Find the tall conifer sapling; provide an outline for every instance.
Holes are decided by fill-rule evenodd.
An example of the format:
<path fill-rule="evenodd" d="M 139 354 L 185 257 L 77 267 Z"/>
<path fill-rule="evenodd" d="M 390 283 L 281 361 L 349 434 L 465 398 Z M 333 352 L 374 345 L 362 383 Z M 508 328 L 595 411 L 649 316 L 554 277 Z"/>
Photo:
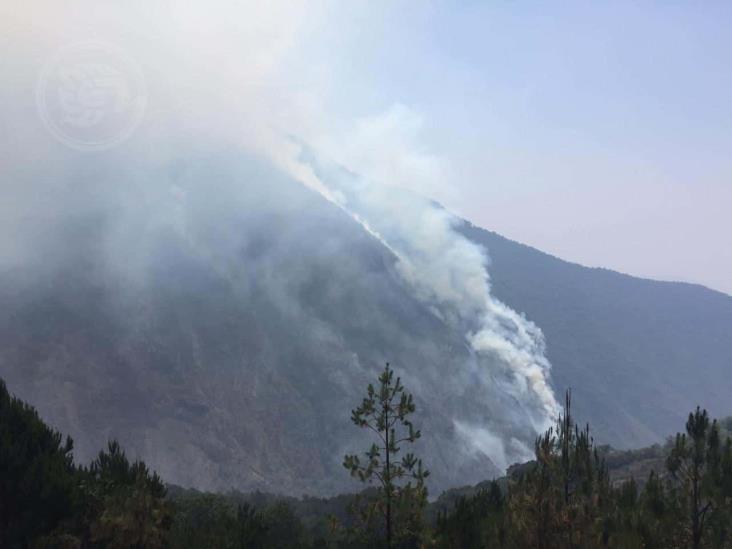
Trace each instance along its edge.
<path fill-rule="evenodd" d="M 422 460 L 417 458 L 413 453 L 406 453 L 399 459 L 401 450 L 400 445 L 404 443 L 414 443 L 421 435 L 408 418 L 415 410 L 412 394 L 406 393 L 399 377 L 394 382 L 394 373 L 388 362 L 379 378 L 378 390 L 370 383 L 366 395 L 359 407 L 352 411 L 351 419 L 356 426 L 372 430 L 377 439 L 365 454 L 366 459 L 362 461 L 358 455 L 345 455 L 344 466 L 350 471 L 351 475 L 357 477 L 363 482 L 372 482 L 375 477 L 379 485 L 379 495 L 383 505 L 387 547 L 391 547 L 394 529 L 392 508 L 395 501 L 399 496 L 412 491 L 423 502 L 426 498 L 426 489 L 423 482 L 430 472 L 422 467 Z"/>

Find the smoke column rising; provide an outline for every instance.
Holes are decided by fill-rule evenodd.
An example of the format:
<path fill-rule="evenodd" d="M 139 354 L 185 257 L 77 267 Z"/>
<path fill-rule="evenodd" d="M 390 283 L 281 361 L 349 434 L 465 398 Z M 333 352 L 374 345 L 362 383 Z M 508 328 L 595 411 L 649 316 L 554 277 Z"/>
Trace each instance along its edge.
<path fill-rule="evenodd" d="M 302 157 L 311 168 L 321 187 L 328 188 L 328 198 L 334 201 L 394 253 L 397 258 L 397 270 L 418 299 L 429 306 L 433 313 L 452 328 L 464 334 L 466 343 L 472 349 L 474 360 L 468 367 L 473 370 L 470 382 L 477 382 L 486 393 L 485 401 L 492 404 L 484 412 L 499 414 L 499 425 L 489 428 L 497 418 L 489 415 L 477 418 L 478 422 L 455 419 L 455 427 L 469 445 L 489 456 L 501 469 L 518 460 L 531 458 L 530 449 L 515 435 L 522 434 L 524 439 L 547 428 L 558 415 L 559 406 L 548 381 L 550 364 L 545 355 L 544 336 L 537 326 L 492 296 L 487 266 L 489 261 L 485 250 L 462 236 L 456 229 L 461 221 L 433 201 L 399 188 L 371 183 L 337 166 L 327 166 L 306 149 Z"/>
<path fill-rule="evenodd" d="M 468 395 L 475 409 L 459 411 L 453 419 L 456 432 L 464 437 L 466 446 L 491 458 L 500 468 L 531 455 L 527 443 L 553 420 L 559 408 L 548 382 L 550 366 L 544 354 L 544 339 L 538 327 L 491 296 L 487 253 L 459 233 L 460 220 L 421 194 L 433 196 L 444 167 L 410 150 L 410 142 L 397 152 L 405 161 L 380 163 L 381 158 L 393 160 L 399 142 L 383 142 L 383 131 L 415 132 L 420 124 L 403 108 L 387 111 L 389 124 L 373 123 L 352 140 L 354 158 L 364 149 L 384 153 L 366 157 L 365 164 L 379 164 L 376 178 L 362 178 L 322 160 L 339 156 L 333 148 L 334 136 L 350 137 L 333 129 L 340 125 L 329 104 L 329 88 L 336 86 L 309 56 L 321 50 L 310 42 L 318 27 L 338 28 L 337 16 L 301 3 L 254 4 L 227 3 L 225 9 L 150 7 L 145 3 L 131 3 L 127 10 L 78 1 L 76 10 L 35 3 L 21 10 L 0 9 L 2 34 L 16 54 L 3 59 L 5 72 L 18 84 L 1 92 L 5 104 L 21 106 L 4 110 L 14 140 L 0 152 L 7 174 L 3 189 L 18 205 L 3 205 L 0 266 L 22 263 L 33 248 L 17 237 L 21 211 L 33 212 L 34 229 L 54 226 L 50 220 L 106 204 L 120 226 L 133 226 L 121 212 L 163 223 L 167 209 L 156 209 L 170 191 L 160 174 L 140 182 L 137 192 L 129 187 L 140 159 L 162 168 L 178 163 L 182 143 L 194 150 L 236 149 L 263 156 L 346 211 L 395 255 L 397 272 L 407 288 L 449 328 L 463 335 L 470 357 L 461 371 L 450 373 L 449 388 L 455 399 Z M 38 119 L 32 93 L 42 66 L 64 45 L 101 35 L 139 63 L 147 81 L 149 101 L 145 118 L 127 143 L 96 156 L 84 156 L 54 141 Z M 422 180 L 432 177 L 431 183 L 408 193 L 389 180 L 394 166 L 415 171 Z M 98 175 L 99 183 L 88 186 L 96 194 L 78 192 L 79 186 L 61 184 L 63 174 L 73 173 L 72 167 Z M 108 246 L 115 269 L 136 255 L 144 242 L 130 237 L 124 246 Z M 54 177 L 31 177 L 29 166 L 53 166 Z M 56 201 L 42 201 L 39 186 L 59 187 Z M 110 168 L 116 161 L 127 167 L 129 177 L 110 177 Z M 301 150 L 290 135 L 312 145 L 317 154 Z M 343 162 L 350 169 L 364 173 L 363 164 Z M 130 206 L 122 209 L 118 195 L 128 197 Z M 339 127 L 353 127 L 349 120 Z M 51 228 L 40 233 L 53 236 Z"/>

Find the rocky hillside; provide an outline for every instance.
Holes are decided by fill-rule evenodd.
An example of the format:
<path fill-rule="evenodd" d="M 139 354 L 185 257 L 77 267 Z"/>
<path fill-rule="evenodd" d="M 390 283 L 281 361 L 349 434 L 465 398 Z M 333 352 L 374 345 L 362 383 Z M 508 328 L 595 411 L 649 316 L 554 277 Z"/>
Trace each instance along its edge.
<path fill-rule="evenodd" d="M 491 398 L 469 379 L 471 354 L 464 338 L 411 293 L 396 271 L 394 254 L 343 211 L 260 161 L 219 157 L 146 174 L 166 181 L 162 193 L 151 193 L 146 179 L 89 164 L 73 179 L 73 192 L 92 198 L 93 207 L 72 207 L 19 236 L 33 253 L 0 273 L 0 374 L 18 396 L 34 405 L 49 424 L 75 437 L 77 458 L 84 463 L 110 438 L 117 438 L 133 457 L 141 457 L 171 483 L 204 489 L 323 494 L 354 489 L 341 463 L 343 454 L 367 447 L 368 439 L 350 424 L 349 413 L 388 359 L 416 397 L 418 423 L 424 434 L 419 450 L 432 470 L 432 491 L 474 483 L 500 473 L 495 455 L 477 451 L 456 429 L 454 421 L 492 422 L 492 429 L 530 449 L 535 431 L 506 421 L 518 412 L 498 389 Z M 557 392 L 573 387 L 577 416 L 590 421 L 598 440 L 621 448 L 653 443 L 675 428 L 697 402 L 716 415 L 730 414 L 732 387 L 732 298 L 700 287 L 649 281 L 567 263 L 478 228 L 464 226 L 465 235 L 489 249 L 494 294 L 544 329 Z M 110 179 L 103 184 L 116 191 L 98 192 L 99 177 Z"/>

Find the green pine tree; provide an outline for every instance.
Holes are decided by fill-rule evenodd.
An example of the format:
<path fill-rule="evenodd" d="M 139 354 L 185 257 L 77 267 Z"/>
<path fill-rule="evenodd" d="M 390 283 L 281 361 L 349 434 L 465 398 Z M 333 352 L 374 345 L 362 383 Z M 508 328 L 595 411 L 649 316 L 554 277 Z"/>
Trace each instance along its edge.
<path fill-rule="evenodd" d="M 70 519 L 76 511 L 80 495 L 72 453 L 73 441 L 50 428 L 40 419 L 35 409 L 9 394 L 4 382 L 0 379 L 0 546 L 5 548 L 24 547 L 30 542 L 53 531 L 64 521 Z"/>
<path fill-rule="evenodd" d="M 394 373 L 388 362 L 379 378 L 378 389 L 369 383 L 366 396 L 359 407 L 352 411 L 351 419 L 356 426 L 371 430 L 376 440 L 365 454 L 365 461 L 357 455 L 345 455 L 344 467 L 363 482 L 371 482 L 376 478 L 378 486 L 377 506 L 383 516 L 387 549 L 392 547 L 397 531 L 399 543 L 418 538 L 421 522 L 422 510 L 426 504 L 427 491 L 424 482 L 429 473 L 413 453 L 402 454 L 402 444 L 415 442 L 421 435 L 409 418 L 416 411 L 412 395 L 406 392 L 398 376 L 394 381 Z M 399 524 L 394 524 L 395 516 L 399 518 Z"/>
<path fill-rule="evenodd" d="M 707 412 L 697 407 L 696 412 L 690 413 L 686 425 L 686 433 L 677 434 L 675 442 L 667 461 L 667 467 L 673 478 L 677 483 L 686 504 L 690 547 L 694 549 L 700 548 L 707 532 L 710 522 L 715 522 L 724 511 L 724 498 L 720 499 L 720 491 L 722 487 L 723 455 L 718 425 L 716 421 L 710 422 Z"/>

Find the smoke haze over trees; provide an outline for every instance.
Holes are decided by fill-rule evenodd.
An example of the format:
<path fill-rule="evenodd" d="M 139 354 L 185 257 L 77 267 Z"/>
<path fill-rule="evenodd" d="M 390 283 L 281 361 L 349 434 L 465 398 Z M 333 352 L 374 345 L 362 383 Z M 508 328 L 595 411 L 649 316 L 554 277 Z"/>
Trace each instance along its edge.
<path fill-rule="evenodd" d="M 420 516 L 420 505 L 407 512 L 399 506 L 394 514 L 394 547 L 432 546 L 449 548 L 498 547 L 660 547 L 710 547 L 723 549 L 732 545 L 732 420 L 711 421 L 704 409 L 690 413 L 684 430 L 661 449 L 619 453 L 595 445 L 589 427 L 580 430 L 571 416 L 569 397 L 563 415 L 536 441 L 534 460 L 511 468 L 508 477 L 446 492 Z M 354 548 L 382 547 L 385 539 L 382 527 L 363 528 L 361 511 L 382 502 L 382 496 L 370 491 L 327 499 L 277 497 L 261 493 L 220 495 L 164 486 L 160 478 L 141 461 L 130 462 L 122 448 L 113 440 L 87 468 L 72 462 L 73 441 L 47 427 L 32 407 L 11 396 L 0 382 L 0 539 L 4 547 L 242 547 L 331 547 Z M 620 463 L 640 462 L 652 455 L 655 464 L 648 476 L 623 478 L 612 475 Z M 403 492 L 395 500 L 402 504 Z"/>
<path fill-rule="evenodd" d="M 706 420 L 732 414 L 732 297 L 698 285 L 647 280 L 566 262 L 467 222 L 449 209 L 457 183 L 493 189 L 510 184 L 492 179 L 507 150 L 474 138 L 473 112 L 457 103 L 450 114 L 471 122 L 450 130 L 453 118 L 434 124 L 388 86 L 372 87 L 351 106 L 342 103 L 362 82 L 336 52 L 361 35 L 370 6 L 344 8 L 301 2 L 183 4 L 48 2 L 30 0 L 21 6 L 0 5 L 1 74 L 0 219 L 0 375 L 22 402 L 2 388 L 2 547 L 55 535 L 60 545 L 288 546 L 354 541 L 353 499 L 370 506 L 380 493 L 366 490 L 362 499 L 337 495 L 354 489 L 341 460 L 363 448 L 346 412 L 389 360 L 413 396 L 423 435 L 412 442 L 431 472 L 423 487 L 434 495 L 454 488 L 419 517 L 419 536 L 449 546 L 451 538 L 470 544 L 581 546 L 608 543 L 715 546 L 727 544 L 730 457 L 723 426 Z M 508 211 L 518 225 L 561 215 L 537 195 Z M 433 124 L 433 140 L 480 161 L 466 169 L 435 153 L 422 133 Z M 572 386 L 574 424 L 550 431 L 562 409 L 555 397 Z M 410 32 L 386 18 L 363 51 L 384 53 L 381 37 Z M 122 126 L 106 140 L 91 130 L 105 114 Z M 709 413 L 692 414 L 686 436 L 663 444 L 701 403 Z M 692 161 L 691 180 L 727 171 Z M 474 102 L 485 91 L 468 80 L 458 98 Z M 429 77 L 420 88 L 432 94 L 456 84 Z M 538 178 L 539 166 L 517 162 L 518 177 Z M 573 148 L 566 171 L 588 169 Z M 636 483 L 614 484 L 612 463 Z M 418 27 L 426 13 L 416 9 L 407 19 Z M 536 144 L 517 128 L 513 134 L 530 148 Z M 678 130 L 667 135 L 706 144 Z M 619 215 L 614 225 L 626 231 L 628 220 Z M 414 73 L 404 69 L 397 80 L 412 80 Z"/>

